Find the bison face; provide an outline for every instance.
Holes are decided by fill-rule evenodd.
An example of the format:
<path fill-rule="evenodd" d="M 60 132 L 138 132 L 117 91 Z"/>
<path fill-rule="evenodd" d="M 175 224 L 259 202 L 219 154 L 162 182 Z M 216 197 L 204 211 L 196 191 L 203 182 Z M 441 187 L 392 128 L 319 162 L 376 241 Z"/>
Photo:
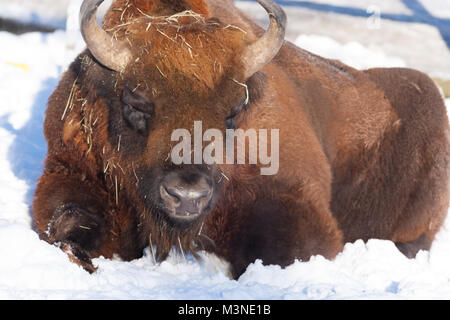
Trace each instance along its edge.
<path fill-rule="evenodd" d="M 176 130 L 189 131 L 191 150 L 195 149 L 195 140 L 199 138 L 203 147 L 203 133 L 210 128 L 222 132 L 224 136 L 228 123 L 235 125 L 247 95 L 240 76 L 236 71 L 235 54 L 243 43 L 241 30 L 217 30 L 216 22 L 204 22 L 179 29 L 163 24 L 157 28 L 147 30 L 143 36 L 133 40 L 137 47 L 145 47 L 147 42 L 154 44 L 147 49 L 136 52 L 132 63 L 118 76 L 115 84 L 117 97 L 109 109 L 109 122 L 108 127 L 110 142 L 121 145 L 114 152 L 122 162 L 134 164 L 134 169 L 128 176 L 129 189 L 137 188 L 137 196 L 144 206 L 146 211 L 157 219 L 163 219 L 172 226 L 183 228 L 198 226 L 207 213 L 214 208 L 216 198 L 225 179 L 227 169 L 212 163 L 207 163 L 195 160 L 196 155 L 184 150 L 181 157 L 190 159 L 180 164 L 172 159 L 172 151 L 180 141 L 173 141 L 172 137 Z M 194 123 L 202 123 L 202 133 L 195 132 Z M 227 36 L 219 39 L 215 32 L 220 32 Z M 207 47 L 208 42 L 213 48 Z"/>
<path fill-rule="evenodd" d="M 215 196 L 219 187 L 217 176 L 217 170 L 216 166 L 192 165 L 178 166 L 172 165 L 170 159 L 154 158 L 154 154 L 166 154 L 160 149 L 150 151 L 141 155 L 145 164 L 135 172 L 139 180 L 138 187 L 138 194 L 147 207 L 156 214 L 168 220 L 173 224 L 180 227 L 188 227 L 202 218 L 211 210 Z M 121 103 L 121 119 L 111 119 L 116 124 L 121 123 L 121 127 L 124 132 L 129 132 L 128 139 L 134 139 L 138 140 L 144 138 L 146 142 L 146 148 L 156 144 L 162 146 L 170 144 L 170 136 L 168 131 L 164 131 L 159 127 L 164 126 L 164 122 L 170 122 L 169 117 L 176 116 L 176 109 L 170 110 L 170 107 L 156 109 L 155 103 L 138 92 L 134 92 L 125 86 L 122 94 Z M 189 127 L 188 123 L 179 123 L 180 126 Z M 164 108 L 171 112 L 163 112 Z"/>
<path fill-rule="evenodd" d="M 205 215 L 212 210 L 222 182 L 232 168 L 203 163 L 175 165 L 170 156 L 175 143 L 171 139 L 174 130 L 181 129 L 195 135 L 194 123 L 201 121 L 203 130 L 214 129 L 218 132 L 224 132 L 227 126 L 236 126 L 239 122 L 240 111 L 248 101 L 248 89 L 244 83 L 275 57 L 283 42 L 286 18 L 280 7 L 268 0 L 258 0 L 269 14 L 270 26 L 266 33 L 259 39 L 253 34 L 205 13 L 195 13 L 190 6 L 172 7 L 161 10 L 156 7 L 147 12 L 119 9 L 110 11 L 103 29 L 96 22 L 96 10 L 103 0 L 93 0 L 83 2 L 80 16 L 81 30 L 91 55 L 97 63 L 93 66 L 89 62 L 83 64 L 88 71 L 89 83 L 94 83 L 97 88 L 95 99 L 99 99 L 94 111 L 100 119 L 106 114 L 108 118 L 108 123 L 98 122 L 96 126 L 108 128 L 101 131 L 95 143 L 105 143 L 97 147 L 106 167 L 107 181 L 113 182 L 117 204 L 120 197 L 119 193 L 126 194 L 127 205 L 135 206 L 137 210 L 180 227 L 186 227 L 198 224 Z M 119 24 L 110 22 L 117 13 L 121 11 Z M 84 119 L 96 118 L 85 112 Z"/>
<path fill-rule="evenodd" d="M 191 135 L 191 151 L 195 150 L 194 141 L 199 133 L 194 131 L 194 123 L 201 122 L 203 127 L 199 139 L 203 140 L 203 130 L 215 129 L 225 134 L 226 125 L 230 120 L 230 112 L 237 118 L 235 105 L 241 105 L 246 98 L 246 89 L 227 78 L 217 89 L 210 88 L 204 92 L 199 91 L 196 81 L 185 79 L 183 87 L 169 85 L 148 69 L 147 72 L 141 72 L 138 78 L 134 72 L 130 78 L 125 78 L 119 98 L 109 108 L 108 135 L 112 153 L 107 153 L 106 158 L 120 159 L 119 163 L 123 171 L 118 171 L 124 187 L 121 193 L 126 193 L 129 199 L 137 199 L 135 206 L 158 220 L 162 219 L 173 227 L 181 229 L 191 228 L 200 224 L 202 220 L 214 207 L 218 195 L 230 169 L 220 165 L 195 162 L 193 151 L 188 163 L 176 164 L 172 158 L 173 149 L 180 141 L 172 141 L 173 133 L 181 128 Z M 202 142 L 201 149 L 207 144 Z"/>

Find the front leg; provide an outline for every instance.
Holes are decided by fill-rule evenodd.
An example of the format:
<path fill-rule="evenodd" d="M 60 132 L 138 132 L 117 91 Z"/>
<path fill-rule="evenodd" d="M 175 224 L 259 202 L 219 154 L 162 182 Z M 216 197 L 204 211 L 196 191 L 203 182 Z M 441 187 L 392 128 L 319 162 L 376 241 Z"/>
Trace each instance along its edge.
<path fill-rule="evenodd" d="M 105 205 L 108 203 L 106 193 L 101 191 L 100 187 L 87 181 L 82 181 L 76 176 L 67 176 L 63 174 L 45 172 L 40 179 L 37 188 L 33 205 L 33 215 L 35 228 L 41 238 L 46 241 L 59 247 L 68 254 L 70 259 L 91 273 L 95 271 L 90 259 L 102 254 L 101 249 L 107 231 L 107 222 L 104 216 L 106 210 Z"/>
<path fill-rule="evenodd" d="M 54 215 L 49 224 L 46 236 L 48 242 L 55 244 L 68 254 L 71 261 L 81 266 L 90 273 L 94 273 L 96 269 L 92 266 L 91 259 L 92 253 L 100 248 L 102 229 L 102 222 L 100 217 L 90 212 L 77 203 L 68 203 L 61 206 L 56 209 Z"/>

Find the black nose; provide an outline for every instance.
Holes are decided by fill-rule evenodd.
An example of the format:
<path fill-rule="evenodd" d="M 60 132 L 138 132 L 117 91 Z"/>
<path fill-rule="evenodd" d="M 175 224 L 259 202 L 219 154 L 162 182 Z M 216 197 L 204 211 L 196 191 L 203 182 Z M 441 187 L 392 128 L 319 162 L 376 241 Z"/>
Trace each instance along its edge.
<path fill-rule="evenodd" d="M 210 204 L 213 193 L 213 187 L 206 177 L 199 175 L 192 176 L 187 179 L 178 174 L 171 174 L 166 176 L 160 186 L 160 194 L 166 210 L 169 215 L 172 219 L 185 221 L 186 220 L 194 220 L 200 216 Z"/>

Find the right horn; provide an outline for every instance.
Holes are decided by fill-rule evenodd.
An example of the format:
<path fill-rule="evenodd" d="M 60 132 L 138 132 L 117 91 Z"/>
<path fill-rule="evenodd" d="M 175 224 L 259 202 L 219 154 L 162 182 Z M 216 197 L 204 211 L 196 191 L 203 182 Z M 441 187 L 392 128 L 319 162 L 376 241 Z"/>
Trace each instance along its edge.
<path fill-rule="evenodd" d="M 241 59 L 245 68 L 244 73 L 246 79 L 247 79 L 260 70 L 274 58 L 277 54 L 284 42 L 285 32 L 287 19 L 284 11 L 278 4 L 271 0 L 255 0 L 269 13 L 270 23 L 269 28 L 261 38 L 247 47 L 244 51 Z"/>
<path fill-rule="evenodd" d="M 81 32 L 89 50 L 98 62 L 110 69 L 118 72 L 122 72 L 124 71 L 132 56 L 131 52 L 124 42 L 118 40 L 111 36 L 105 31 L 100 26 L 97 22 L 96 15 L 97 9 L 104 0 L 84 0 L 80 10 L 80 22 Z"/>

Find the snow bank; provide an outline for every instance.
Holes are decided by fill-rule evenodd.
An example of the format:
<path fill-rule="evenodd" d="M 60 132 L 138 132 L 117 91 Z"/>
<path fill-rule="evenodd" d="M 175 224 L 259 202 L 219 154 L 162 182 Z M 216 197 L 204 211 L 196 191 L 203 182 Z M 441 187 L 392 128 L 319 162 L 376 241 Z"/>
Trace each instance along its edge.
<path fill-rule="evenodd" d="M 406 67 L 405 61 L 400 58 L 394 57 L 389 57 L 381 51 L 374 49 L 369 49 L 357 42 L 349 42 L 345 44 L 340 43 L 331 38 L 318 35 L 301 35 L 296 39 L 295 44 L 304 49 L 316 54 L 327 58 L 339 60 L 348 65 L 358 69 L 365 69 L 377 67 Z"/>
<path fill-rule="evenodd" d="M 62 29 L 65 27 L 65 22 L 68 3 L 72 0 L 12 0 L 0 0 L 0 17 L 19 21 L 23 23 L 45 26 Z"/>
<path fill-rule="evenodd" d="M 72 18 L 73 9 L 76 9 L 75 16 L 78 20 L 79 9 L 83 0 L 0 0 L 0 18 L 5 18 L 11 20 L 13 20 L 27 24 L 31 24 L 59 29 L 65 29 L 66 25 L 66 20 Z M 111 4 L 113 0 L 105 0 L 100 7 L 98 15 L 100 17 L 104 14 Z"/>
<path fill-rule="evenodd" d="M 143 258 L 130 262 L 100 258 L 93 260 L 99 271 L 91 276 L 74 264 L 58 249 L 40 240 L 31 228 L 30 205 L 32 193 L 41 171 L 46 148 L 42 133 L 42 123 L 47 99 L 53 90 L 65 65 L 67 48 L 65 34 L 61 32 L 45 35 L 36 33 L 18 36 L 0 32 L 0 43 L 5 44 L 0 52 L 0 121 L 0 299 L 358 299 L 380 298 L 397 299 L 450 299 L 450 241 L 449 220 L 439 235 L 430 253 L 421 251 L 415 260 L 407 260 L 390 241 L 372 240 L 365 244 L 361 241 L 346 245 L 344 251 L 332 262 L 319 256 L 306 263 L 296 262 L 283 270 L 278 266 L 263 266 L 259 260 L 250 265 L 245 273 L 238 281 L 230 280 L 219 267 L 215 256 L 205 255 L 203 263 L 195 261 L 190 255 L 186 260 L 175 254 L 159 265 L 154 265 L 148 248 Z M 346 50 L 329 39 L 311 36 L 298 40 L 301 44 L 325 50 L 331 49 L 342 58 L 363 67 L 378 65 L 402 65 L 400 60 L 372 52 L 356 44 L 351 45 L 355 50 Z"/>

